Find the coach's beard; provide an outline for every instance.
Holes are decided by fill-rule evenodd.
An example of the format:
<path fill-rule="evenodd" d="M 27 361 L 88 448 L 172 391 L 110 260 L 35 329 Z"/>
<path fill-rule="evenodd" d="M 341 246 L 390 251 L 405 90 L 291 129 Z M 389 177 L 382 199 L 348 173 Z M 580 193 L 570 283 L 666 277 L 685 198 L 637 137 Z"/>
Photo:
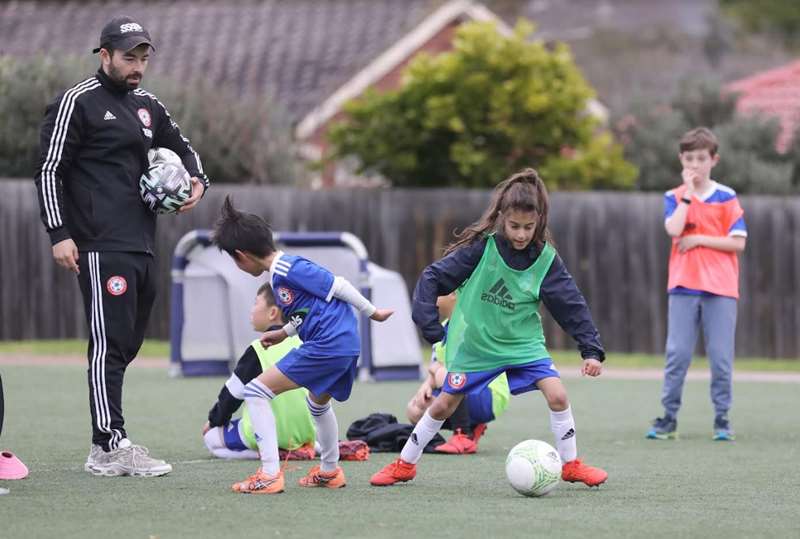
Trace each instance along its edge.
<path fill-rule="evenodd" d="M 133 73 L 125 77 L 121 75 L 119 71 L 112 66 L 110 68 L 109 77 L 117 86 L 131 90 L 138 88 L 142 78 L 142 73 Z"/>
<path fill-rule="evenodd" d="M 137 89 L 142 79 L 142 75 L 130 75 L 125 79 L 125 83 L 128 89 Z"/>

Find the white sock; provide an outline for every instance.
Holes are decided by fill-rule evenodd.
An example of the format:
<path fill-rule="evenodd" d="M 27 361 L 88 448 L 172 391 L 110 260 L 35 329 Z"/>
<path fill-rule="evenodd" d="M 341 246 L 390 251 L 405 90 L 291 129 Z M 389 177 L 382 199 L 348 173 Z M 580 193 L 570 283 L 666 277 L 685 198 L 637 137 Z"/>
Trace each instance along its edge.
<path fill-rule="evenodd" d="M 560 411 L 550 411 L 551 429 L 555 438 L 556 448 L 560 456 L 563 464 L 569 462 L 577 458 L 577 450 L 575 425 L 570 406 L 566 410 Z"/>
<path fill-rule="evenodd" d="M 338 434 L 338 423 L 330 402 L 324 405 L 320 405 L 314 402 L 307 397 L 306 401 L 311 414 L 315 422 L 317 433 L 317 440 L 320 446 L 320 469 L 324 472 L 330 472 L 336 470 L 339 459 Z"/>
<path fill-rule="evenodd" d="M 416 464 L 420 459 L 424 449 L 430 441 L 440 429 L 445 420 L 436 420 L 431 417 L 427 409 L 424 414 L 415 427 L 411 435 L 405 444 L 401 452 L 400 458 L 407 463 Z"/>
<path fill-rule="evenodd" d="M 279 472 L 280 466 L 275 419 L 271 407 L 271 401 L 275 396 L 273 392 L 255 378 L 244 387 L 244 398 L 251 420 L 262 462 L 262 470 L 269 475 L 274 476 Z"/>

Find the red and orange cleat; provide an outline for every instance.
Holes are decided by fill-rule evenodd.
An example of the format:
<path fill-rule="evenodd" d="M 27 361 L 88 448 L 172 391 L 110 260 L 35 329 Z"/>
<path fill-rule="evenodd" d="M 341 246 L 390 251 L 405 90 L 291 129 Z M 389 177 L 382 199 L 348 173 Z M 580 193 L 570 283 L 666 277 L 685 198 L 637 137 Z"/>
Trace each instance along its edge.
<path fill-rule="evenodd" d="M 482 436 L 483 436 L 488 427 L 486 423 L 479 423 L 473 427 L 472 440 L 477 444 Z"/>
<path fill-rule="evenodd" d="M 588 486 L 598 486 L 606 481 L 608 477 L 607 472 L 602 469 L 584 464 L 580 459 L 576 459 L 562 465 L 562 480 L 573 483 L 578 482 L 582 482 Z"/>
<path fill-rule="evenodd" d="M 335 470 L 330 472 L 323 472 L 318 464 L 309 470 L 306 476 L 300 479 L 298 484 L 303 487 L 321 487 L 335 489 L 346 487 L 346 481 L 344 473 L 341 467 L 337 466 Z"/>
<path fill-rule="evenodd" d="M 435 447 L 435 452 L 450 454 L 473 454 L 477 452 L 478 445 L 476 441 L 471 437 L 462 433 L 461 429 L 457 429 L 450 439 L 445 443 Z"/>
<path fill-rule="evenodd" d="M 260 467 L 257 472 L 243 481 L 233 484 L 231 488 L 234 492 L 254 494 L 275 494 L 284 492 L 284 477 L 282 469 L 274 476 L 267 475 Z"/>
<path fill-rule="evenodd" d="M 387 465 L 382 469 L 371 477 L 370 482 L 373 486 L 388 486 L 400 482 L 406 482 L 412 480 L 416 474 L 416 465 L 408 463 L 399 458 Z"/>
<path fill-rule="evenodd" d="M 362 440 L 343 440 L 339 442 L 340 461 L 365 461 L 369 459 L 370 453 L 370 449 L 366 442 Z"/>
<path fill-rule="evenodd" d="M 309 443 L 292 450 L 287 450 L 279 449 L 279 457 L 281 461 L 294 460 L 313 460 L 316 456 L 315 448 L 313 443 Z"/>

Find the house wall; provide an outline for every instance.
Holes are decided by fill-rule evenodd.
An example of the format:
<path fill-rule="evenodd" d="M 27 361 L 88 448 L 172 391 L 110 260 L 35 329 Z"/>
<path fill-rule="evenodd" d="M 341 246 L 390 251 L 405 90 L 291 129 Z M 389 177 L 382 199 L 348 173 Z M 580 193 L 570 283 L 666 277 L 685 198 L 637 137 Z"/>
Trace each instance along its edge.
<path fill-rule="evenodd" d="M 435 55 L 447 51 L 452 50 L 454 35 L 461 22 L 455 21 L 445 27 L 441 31 L 411 54 L 400 64 L 375 83 L 372 87 L 378 90 L 388 90 L 396 88 L 400 85 L 403 72 L 416 55 L 423 51 L 429 54 Z M 330 148 L 327 138 L 327 132 L 331 124 L 341 120 L 344 116 L 344 112 L 340 111 L 326 122 L 321 125 L 302 143 L 312 145 L 321 156 L 326 155 Z M 337 182 L 335 167 L 332 165 L 325 168 L 320 175 L 320 187 L 333 187 Z"/>

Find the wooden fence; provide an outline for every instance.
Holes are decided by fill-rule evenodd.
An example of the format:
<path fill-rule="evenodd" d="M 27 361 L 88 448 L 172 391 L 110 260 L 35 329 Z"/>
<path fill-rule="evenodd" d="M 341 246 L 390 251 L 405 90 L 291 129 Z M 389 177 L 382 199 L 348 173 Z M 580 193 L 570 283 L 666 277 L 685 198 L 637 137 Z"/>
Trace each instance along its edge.
<path fill-rule="evenodd" d="M 310 191 L 282 188 L 215 184 L 198 207 L 187 215 L 159 217 L 156 254 L 160 273 L 160 291 L 147 336 L 165 339 L 169 330 L 169 294 L 171 254 L 179 238 L 190 229 L 211 227 L 225 194 L 231 193 L 237 206 L 267 217 L 275 230 L 347 230 L 362 238 L 373 261 L 401 273 L 411 289 L 422 268 L 440 255 L 455 230 L 478 218 L 488 202 L 488 191 L 446 190 L 356 190 Z M 587 299 L 608 351 L 663 352 L 666 327 L 666 274 L 669 243 L 663 229 L 662 195 L 655 193 L 554 193 L 551 198 L 550 226 L 559 252 Z M 49 243 L 41 224 L 33 181 L 0 180 L 0 340 L 85 337 L 87 332 L 76 278 L 53 263 Z M 800 283 L 800 198 L 759 197 L 742 197 L 749 233 L 748 246 L 742 257 L 737 352 L 740 356 L 800 357 Z M 548 341 L 554 348 L 571 348 L 571 341 L 545 316 Z"/>

